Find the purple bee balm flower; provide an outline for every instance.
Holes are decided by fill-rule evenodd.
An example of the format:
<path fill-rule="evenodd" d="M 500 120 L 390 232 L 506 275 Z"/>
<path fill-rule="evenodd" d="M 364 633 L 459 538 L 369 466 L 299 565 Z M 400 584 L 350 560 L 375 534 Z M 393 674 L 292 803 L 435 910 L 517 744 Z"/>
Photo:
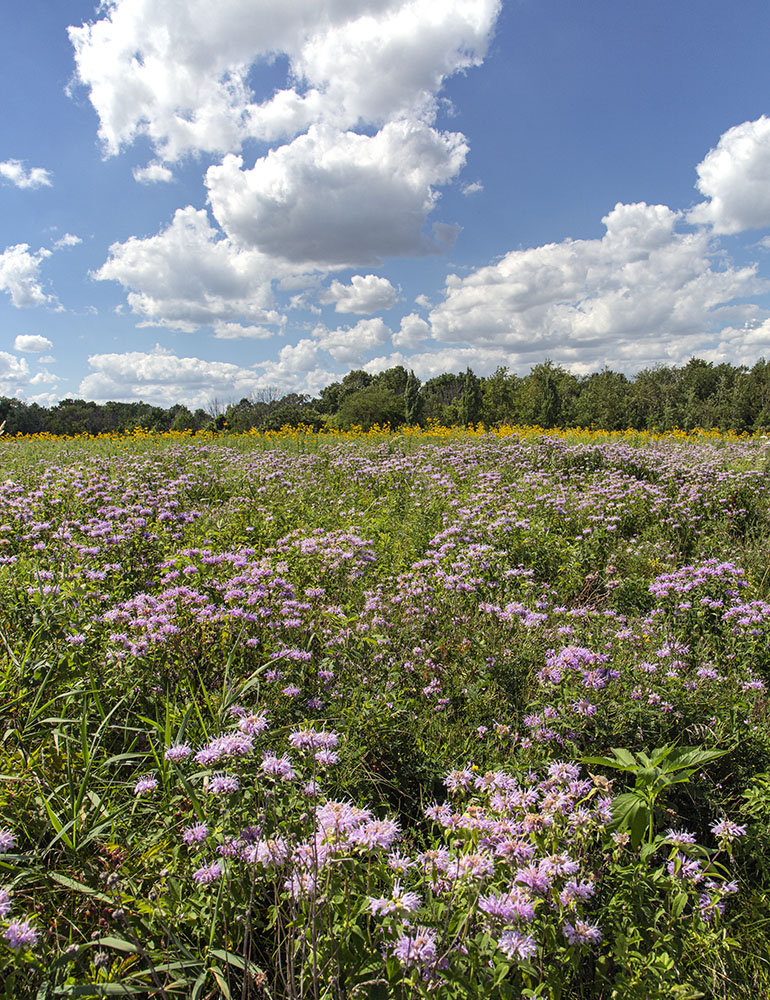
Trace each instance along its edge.
<path fill-rule="evenodd" d="M 164 754 L 164 759 L 173 762 L 178 762 L 186 759 L 191 755 L 192 751 L 191 747 L 187 744 L 177 744 L 167 748 Z"/>
<path fill-rule="evenodd" d="M 577 900 L 584 901 L 592 897 L 595 891 L 595 885 L 589 880 L 584 880 L 580 881 L 572 879 L 567 882 L 559 895 L 559 899 L 562 906 L 566 907 L 572 902 Z"/>
<path fill-rule="evenodd" d="M 395 942 L 393 948 L 393 954 L 405 967 L 420 966 L 428 966 L 434 963 L 437 958 L 436 932 L 424 927 L 417 927 L 402 934 Z"/>
<path fill-rule="evenodd" d="M 730 841 L 734 839 L 745 835 L 747 831 L 746 825 L 741 826 L 728 819 L 723 819 L 713 824 L 709 827 L 717 838 Z"/>
<path fill-rule="evenodd" d="M 150 793 L 156 790 L 158 786 L 157 780 L 153 777 L 148 775 L 140 778 L 136 783 L 134 787 L 134 795 L 138 797 L 146 793 Z"/>
<path fill-rule="evenodd" d="M 388 849 L 401 836 L 398 821 L 391 819 L 368 821 L 362 826 L 350 833 L 349 840 L 366 849 Z"/>
<path fill-rule="evenodd" d="M 290 856 L 290 845 L 284 838 L 278 837 L 276 838 L 260 839 L 252 844 L 248 844 L 241 849 L 241 858 L 249 864 L 260 864 L 265 867 L 270 867 L 280 865 Z"/>
<path fill-rule="evenodd" d="M 26 950 L 33 947 L 39 941 L 39 934 L 31 925 L 29 920 L 11 921 L 4 931 L 3 936 L 11 949 L 18 950 Z"/>
<path fill-rule="evenodd" d="M 349 803 L 342 801 L 327 800 L 324 804 L 316 807 L 316 819 L 320 831 L 327 837 L 334 838 L 341 834 L 347 834 L 372 820 L 372 815 L 367 810 L 363 810 Z"/>
<path fill-rule="evenodd" d="M 450 792 L 469 788 L 473 782 L 475 776 L 469 767 L 461 770 L 454 770 L 449 773 L 444 780 L 444 783 Z"/>
<path fill-rule="evenodd" d="M 549 776 L 555 780 L 563 782 L 573 781 L 579 778 L 580 770 L 578 765 L 557 761 L 549 765 L 548 772 Z"/>
<path fill-rule="evenodd" d="M 690 844 L 693 844 L 697 841 L 695 835 L 685 830 L 678 830 L 670 829 L 666 831 L 665 840 L 674 846 L 679 847 Z"/>
<path fill-rule="evenodd" d="M 10 911 L 11 907 L 11 900 L 10 893 L 4 888 L 0 887 L 0 917 L 6 917 Z"/>
<path fill-rule="evenodd" d="M 233 732 L 214 738 L 204 747 L 195 754 L 195 761 L 201 765 L 206 766 L 223 758 L 234 756 L 245 756 L 253 750 L 253 736 L 245 732 Z"/>
<path fill-rule="evenodd" d="M 296 777 L 296 774 L 287 755 L 280 756 L 270 753 L 266 753 L 263 757 L 261 767 L 265 774 L 276 779 L 280 778 L 281 780 L 290 781 Z"/>
<path fill-rule="evenodd" d="M 257 735 L 265 731 L 269 727 L 265 713 L 250 713 L 242 717 L 238 724 L 239 729 L 243 732 L 252 736 Z"/>
<path fill-rule="evenodd" d="M 414 864 L 413 860 L 397 851 L 392 851 L 387 857 L 387 863 L 389 868 L 402 873 L 406 873 Z"/>
<path fill-rule="evenodd" d="M 538 947 L 536 940 L 531 934 L 526 934 L 516 931 L 504 931 L 498 942 L 498 948 L 504 952 L 508 958 L 521 961 L 525 961 L 537 953 Z"/>
<path fill-rule="evenodd" d="M 396 880 L 390 897 L 377 898 L 369 897 L 369 909 L 374 916 L 379 913 L 383 915 L 398 914 L 412 914 L 420 908 L 422 901 L 420 896 L 413 892 L 404 892 L 400 882 Z"/>
<path fill-rule="evenodd" d="M 517 919 L 528 922 L 533 919 L 535 910 L 528 893 L 515 885 L 509 892 L 501 895 L 488 895 L 479 897 L 479 909 L 492 918 L 505 923 L 510 923 Z"/>
<path fill-rule="evenodd" d="M 573 924 L 565 921 L 562 930 L 570 945 L 578 945 L 599 943 L 602 939 L 602 933 L 599 927 L 581 920 L 575 920 Z"/>
<path fill-rule="evenodd" d="M 222 794 L 232 794 L 240 788 L 240 783 L 237 777 L 226 774 L 214 774 L 209 781 L 208 789 L 209 793 L 217 795 Z"/>
<path fill-rule="evenodd" d="M 666 867 L 669 874 L 682 879 L 690 879 L 697 883 L 703 880 L 702 866 L 700 861 L 688 857 L 680 852 L 676 854 L 674 858 L 668 862 Z"/>
<path fill-rule="evenodd" d="M 17 843 L 17 837 L 9 828 L 2 828 L 0 831 L 0 852 L 4 853 L 13 849 Z"/>
<path fill-rule="evenodd" d="M 222 866 L 215 862 L 208 866 L 202 866 L 193 872 L 193 880 L 199 885 L 208 885 L 221 878 L 223 871 Z"/>
<path fill-rule="evenodd" d="M 549 892 L 551 888 L 551 880 L 548 874 L 542 870 L 536 865 L 530 865 L 525 867 L 518 869 L 515 875 L 515 881 L 526 885 L 531 891 L 542 894 Z"/>
<path fill-rule="evenodd" d="M 317 732 L 311 729 L 301 729 L 292 732 L 289 737 L 289 743 L 294 747 L 298 749 L 308 749 L 312 750 L 321 749 L 332 750 L 338 746 L 339 742 L 339 738 L 338 734 L 332 731 L 323 731 Z"/>
<path fill-rule="evenodd" d="M 202 842 L 207 838 L 209 831 L 207 826 L 204 823 L 200 822 L 187 827 L 182 834 L 182 839 L 185 844 L 190 845 Z"/>
<path fill-rule="evenodd" d="M 482 853 L 470 853 L 459 857 L 453 872 L 458 878 L 479 879 L 483 879 L 494 875 L 494 861 L 490 856 Z"/>

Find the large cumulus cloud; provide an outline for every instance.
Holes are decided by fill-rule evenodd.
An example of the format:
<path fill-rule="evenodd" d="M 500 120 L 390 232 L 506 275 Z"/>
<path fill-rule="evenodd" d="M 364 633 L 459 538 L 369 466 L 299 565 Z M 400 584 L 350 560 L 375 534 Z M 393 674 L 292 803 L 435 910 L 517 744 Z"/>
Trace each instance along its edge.
<path fill-rule="evenodd" d="M 720 138 L 716 147 L 709 152 L 697 168 L 698 177 L 697 188 L 708 199 L 694 207 L 687 216 L 691 222 L 709 224 L 715 233 L 730 234 L 770 226 L 770 119 L 762 115 L 758 120 L 745 122 L 729 129 Z"/>
<path fill-rule="evenodd" d="M 206 177 L 212 211 L 223 230 L 240 246 L 255 248 L 268 255 L 299 264 L 312 264 L 329 267 L 373 263 L 382 257 L 421 255 L 441 250 L 448 240 L 427 235 L 423 228 L 439 196 L 435 186 L 447 183 L 462 168 L 468 147 L 458 133 L 441 133 L 425 124 L 402 121 L 387 124 L 373 136 L 339 131 L 328 126 L 312 126 L 308 133 L 258 159 L 252 168 L 244 171 L 242 157 L 228 154 L 220 165 L 209 167 Z"/>
<path fill-rule="evenodd" d="M 215 5 L 205 0 L 107 0 L 101 19 L 68 29 L 75 53 L 77 80 L 86 87 L 99 119 L 99 132 L 107 152 L 113 153 L 145 134 L 163 159 L 173 161 L 188 152 L 223 152 L 237 150 L 248 137 L 270 142 L 301 134 L 315 121 L 343 129 L 403 118 L 429 120 L 435 110 L 436 96 L 446 77 L 483 61 L 499 10 L 499 0 L 353 0 L 220 0 Z M 268 93 L 256 93 L 252 87 L 252 69 L 273 65 L 273 82 Z"/>
<path fill-rule="evenodd" d="M 447 279 L 445 297 L 429 314 L 433 337 L 447 343 L 469 343 L 478 347 L 502 348 L 512 357 L 540 358 L 549 354 L 561 360 L 600 363 L 611 357 L 627 368 L 636 360 L 665 357 L 705 341 L 719 325 L 756 316 L 756 307 L 741 303 L 742 298 L 765 290 L 753 267 L 734 268 L 721 262 L 704 230 L 692 234 L 675 230 L 681 216 L 664 205 L 631 204 L 618 204 L 603 220 L 607 232 L 602 239 L 571 240 L 508 253 L 499 262 L 480 268 L 465 277 L 452 275 Z"/>
<path fill-rule="evenodd" d="M 143 239 L 134 237 L 111 247 L 109 258 L 95 274 L 96 279 L 117 281 L 128 290 L 128 304 L 143 325 L 163 326 L 189 332 L 209 323 L 221 330 L 224 337 L 232 337 L 236 331 L 232 325 L 244 319 L 252 324 L 281 324 L 282 316 L 272 308 L 271 280 L 276 270 L 258 251 L 239 250 L 212 227 L 206 212 L 189 207 L 177 211 L 170 226 L 155 236 Z M 243 336 L 254 336 L 253 327 L 244 329 Z"/>

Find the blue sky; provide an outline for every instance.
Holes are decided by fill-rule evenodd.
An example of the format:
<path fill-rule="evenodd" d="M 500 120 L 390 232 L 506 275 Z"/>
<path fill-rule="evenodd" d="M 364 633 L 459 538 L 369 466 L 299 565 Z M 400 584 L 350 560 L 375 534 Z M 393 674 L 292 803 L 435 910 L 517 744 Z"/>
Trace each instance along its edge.
<path fill-rule="evenodd" d="M 271 390 L 312 392 L 353 368 L 411 367 L 423 379 L 469 366 L 482 375 L 503 364 L 520 373 L 547 357 L 580 373 L 608 366 L 630 373 L 658 363 L 681 364 L 693 355 L 747 365 L 770 354 L 770 8 L 764 0 L 741 0 L 728 8 L 711 0 L 652 0 L 636 5 L 591 0 L 259 0 L 110 0 L 104 3 L 6 0 L 0 58 L 0 393 L 49 405 L 66 396 L 205 406 Z"/>

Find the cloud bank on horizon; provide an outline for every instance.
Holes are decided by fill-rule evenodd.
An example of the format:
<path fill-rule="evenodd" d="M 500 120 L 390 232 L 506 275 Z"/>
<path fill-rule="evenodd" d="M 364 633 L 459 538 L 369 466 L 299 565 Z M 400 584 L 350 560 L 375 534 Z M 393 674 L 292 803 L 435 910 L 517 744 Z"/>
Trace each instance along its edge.
<path fill-rule="evenodd" d="M 204 405 L 213 398 L 238 400 L 269 384 L 285 391 L 315 391 L 355 366 L 374 371 L 402 363 L 424 378 L 470 366 L 483 375 L 502 365 L 521 371 L 548 357 L 581 373 L 608 365 L 628 373 L 658 362 L 682 363 L 692 356 L 749 364 L 770 351 L 770 235 L 770 120 L 763 112 L 713 131 L 707 108 L 694 124 L 691 203 L 675 205 L 592 194 L 584 200 L 604 210 L 581 216 L 585 234 L 522 243 L 516 232 L 517 206 L 523 218 L 543 170 L 533 129 L 544 130 L 574 84 L 569 76 L 536 89 L 538 50 L 526 37 L 544 38 L 533 5 L 485 0 L 299 0 L 290 4 L 241 0 L 109 0 L 94 10 L 83 3 L 83 23 L 58 25 L 71 65 L 66 98 L 53 74 L 39 84 L 53 114 L 64 99 L 87 141 L 46 144 L 44 113 L 34 133 L 21 106 L 0 167 L 0 196 L 10 207 L 0 233 L 0 310 L 10 335 L 0 355 L 0 393 L 49 404 L 68 394 L 97 400 L 142 398 L 150 403 Z M 506 183 L 499 158 L 530 161 L 529 188 Z M 584 32 L 581 13 L 563 0 L 552 0 L 550 13 L 567 17 L 565 32 Z M 565 154 L 561 182 L 588 193 L 590 181 Z M 613 28 L 616 33 L 653 28 L 653 9 Z M 515 103 L 498 89 L 505 73 L 520 83 Z M 757 107 L 736 88 L 730 112 Z M 607 80 L 620 71 L 599 39 Z M 673 134 L 681 123 L 662 105 L 658 112 Z M 651 56 L 638 70 L 657 74 L 661 63 Z M 706 63 L 678 68 L 696 79 Z M 581 149 L 592 151 L 587 117 Z M 618 112 L 630 135 L 641 126 Z M 758 47 L 755 72 L 767 73 Z M 623 189 L 623 168 L 611 188 Z"/>

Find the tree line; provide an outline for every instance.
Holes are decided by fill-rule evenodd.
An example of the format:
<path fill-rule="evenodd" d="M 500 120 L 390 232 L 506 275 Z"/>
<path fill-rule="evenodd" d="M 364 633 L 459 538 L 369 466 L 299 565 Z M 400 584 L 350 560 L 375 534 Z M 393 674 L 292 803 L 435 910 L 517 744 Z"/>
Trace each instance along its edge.
<path fill-rule="evenodd" d="M 356 369 L 322 390 L 316 398 L 296 393 L 281 395 L 271 388 L 226 405 L 214 400 L 207 407 L 193 411 L 181 403 L 167 409 L 140 402 L 96 402 L 68 398 L 49 408 L 0 396 L 0 422 L 6 435 L 44 433 L 64 435 L 130 432 L 140 427 L 153 431 L 209 430 L 243 432 L 253 429 L 265 431 L 303 424 L 318 430 L 326 426 L 342 429 L 359 426 L 366 430 L 377 424 L 391 427 L 423 425 L 433 421 L 449 426 L 469 425 L 536 424 L 545 428 L 582 426 L 613 430 L 657 430 L 708 428 L 746 432 L 770 430 L 770 362 L 761 359 L 751 368 L 693 358 L 684 366 L 655 366 L 630 377 L 605 367 L 589 375 L 576 375 L 548 360 L 520 376 L 501 366 L 490 376 L 478 377 L 470 368 L 460 373 L 445 373 L 423 382 L 400 364 L 375 375 Z"/>

